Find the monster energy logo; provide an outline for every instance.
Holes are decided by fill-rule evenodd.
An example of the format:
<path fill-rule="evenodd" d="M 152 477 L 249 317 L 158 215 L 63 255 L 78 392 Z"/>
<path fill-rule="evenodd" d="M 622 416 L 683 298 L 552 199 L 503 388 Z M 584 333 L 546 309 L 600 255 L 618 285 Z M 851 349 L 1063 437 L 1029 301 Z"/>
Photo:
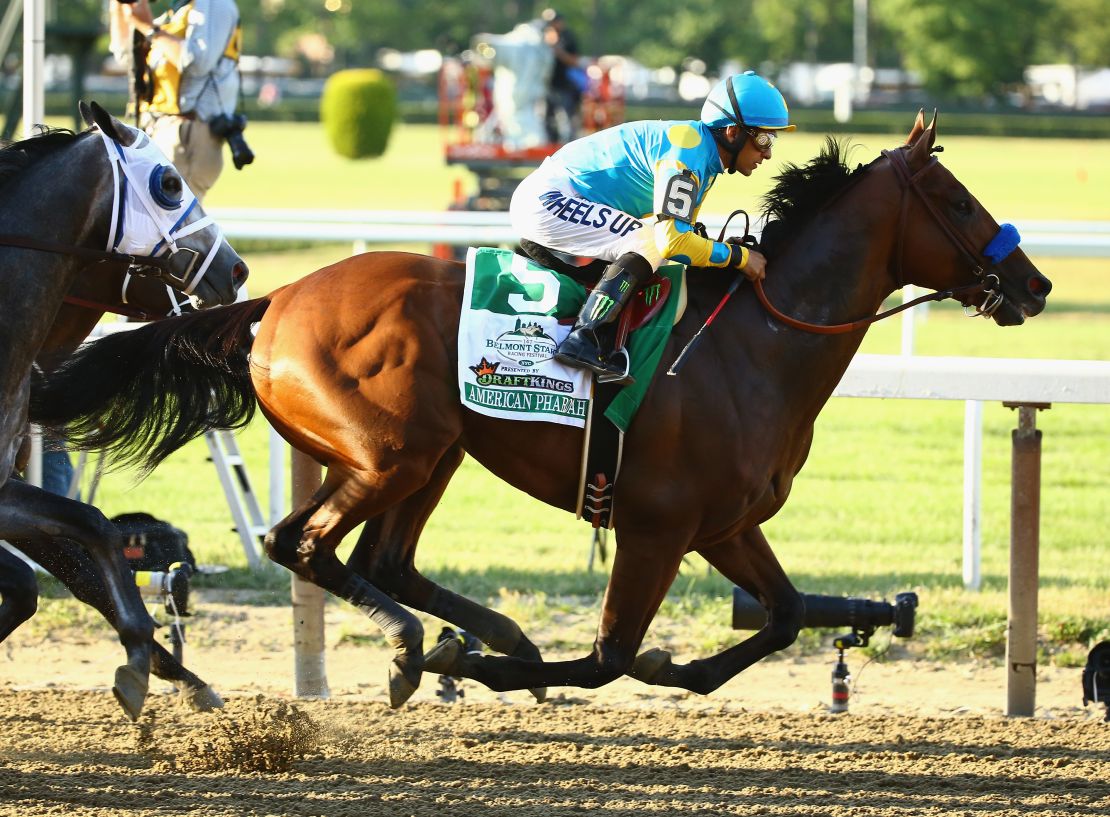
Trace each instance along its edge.
<path fill-rule="evenodd" d="M 657 283 L 646 288 L 643 292 L 643 296 L 644 302 L 648 305 L 650 305 L 656 301 L 659 297 L 662 289 L 661 284 Z"/>
<path fill-rule="evenodd" d="M 595 321 L 601 320 L 609 311 L 614 303 L 612 298 L 603 294 L 598 294 L 590 313 L 590 320 Z"/>

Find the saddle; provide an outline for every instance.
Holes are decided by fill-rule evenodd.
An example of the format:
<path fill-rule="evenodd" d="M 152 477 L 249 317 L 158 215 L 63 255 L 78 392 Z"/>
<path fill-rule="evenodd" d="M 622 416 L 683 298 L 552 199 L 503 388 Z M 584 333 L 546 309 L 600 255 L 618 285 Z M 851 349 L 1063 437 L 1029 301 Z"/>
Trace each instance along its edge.
<path fill-rule="evenodd" d="M 613 492 L 620 467 L 623 439 L 623 433 L 611 422 L 594 422 L 594 418 L 601 418 L 622 389 L 620 385 L 596 383 L 589 409 L 590 416 L 585 429 L 582 454 L 582 467 L 579 480 L 577 516 L 586 520 L 596 529 L 610 529 L 613 525 Z M 671 286 L 670 280 L 656 273 L 641 289 L 619 316 L 614 350 L 623 349 L 631 332 L 650 321 L 667 301 Z M 599 259 L 578 259 L 523 238 L 520 243 L 521 252 L 540 265 L 571 278 L 590 290 L 595 286 L 609 263 Z M 573 316 L 566 321 L 574 322 Z"/>
<path fill-rule="evenodd" d="M 540 265 L 571 278 L 584 286 L 591 291 L 608 266 L 608 262 L 594 258 L 581 259 L 549 248 L 527 239 L 522 239 L 519 246 L 522 253 Z M 664 305 L 670 293 L 671 284 L 668 278 L 655 273 L 619 316 L 614 350 L 624 349 L 629 334 L 651 320 Z M 566 320 L 571 323 L 575 318 L 571 317 Z"/>

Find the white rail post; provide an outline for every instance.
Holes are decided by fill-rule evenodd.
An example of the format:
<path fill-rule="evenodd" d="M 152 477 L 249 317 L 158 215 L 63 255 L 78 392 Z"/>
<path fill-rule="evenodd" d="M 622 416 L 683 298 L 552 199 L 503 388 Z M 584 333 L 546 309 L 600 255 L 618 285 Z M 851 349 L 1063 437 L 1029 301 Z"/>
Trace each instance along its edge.
<path fill-rule="evenodd" d="M 981 401 L 965 401 L 963 529 L 963 580 L 966 589 L 979 590 L 981 585 L 981 523 L 982 423 L 983 405 Z"/>
<path fill-rule="evenodd" d="M 25 0 L 23 16 L 23 92 L 22 96 L 23 112 L 22 133 L 25 138 L 32 135 L 34 126 L 44 122 L 44 88 L 43 83 L 45 43 L 45 0 Z"/>
<path fill-rule="evenodd" d="M 902 313 L 901 332 L 901 355 L 914 355 L 915 312 L 919 307 L 912 307 Z M 903 287 L 902 294 L 902 303 L 912 301 L 916 294 L 916 289 L 914 285 L 908 284 Z"/>
<path fill-rule="evenodd" d="M 293 573 L 291 592 L 294 623 L 295 693 L 298 697 L 315 698 L 329 698 L 325 661 L 324 614 L 324 590 Z M 291 464 L 293 499 L 293 508 L 297 509 L 310 499 L 321 483 L 321 466 L 307 455 L 293 448 Z"/>

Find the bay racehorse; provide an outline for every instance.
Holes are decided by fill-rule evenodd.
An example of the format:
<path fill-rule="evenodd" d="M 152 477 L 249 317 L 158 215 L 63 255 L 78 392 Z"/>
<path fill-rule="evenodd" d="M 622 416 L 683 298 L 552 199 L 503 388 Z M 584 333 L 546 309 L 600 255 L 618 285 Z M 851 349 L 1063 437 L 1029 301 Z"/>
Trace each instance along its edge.
<path fill-rule="evenodd" d="M 133 320 L 151 320 L 195 311 L 192 300 L 153 277 L 133 275 L 127 264 L 105 263 L 88 270 L 77 278 L 58 311 L 40 351 L 39 365 L 47 369 L 61 356 L 72 352 L 86 338 L 106 312 L 115 313 Z M 23 553 L 54 576 L 79 600 L 93 607 L 114 627 L 118 625 L 118 617 L 96 565 L 84 550 L 67 539 L 31 539 L 18 542 Z M 0 547 L 0 643 L 36 612 L 38 589 L 34 573 L 17 557 Z M 151 670 L 154 675 L 177 686 L 183 701 L 193 709 L 203 711 L 222 706 L 222 700 L 208 684 L 187 669 L 155 639 L 151 657 Z"/>
<path fill-rule="evenodd" d="M 128 264 L 136 273 L 155 275 L 174 288 L 193 296 L 201 306 L 231 303 L 247 274 L 246 266 L 203 211 L 180 176 L 143 133 L 116 120 L 96 104 L 80 106 L 89 129 L 79 134 L 54 130 L 0 149 L 0 377 L 0 538 L 18 545 L 75 541 L 94 559 L 118 617 L 117 626 L 128 662 L 117 669 L 113 691 L 128 715 L 137 718 L 146 695 L 153 627 L 125 561 L 120 534 L 96 508 L 48 493 L 10 477 L 24 432 L 33 361 L 41 349 L 63 299 L 79 275 L 97 263 Z"/>
<path fill-rule="evenodd" d="M 416 540 L 466 451 L 500 478 L 553 506 L 572 512 L 576 508 L 582 430 L 564 425 L 509 422 L 463 409 L 456 380 L 457 334 L 464 279 L 462 265 L 413 254 L 377 252 L 346 259 L 264 297 L 216 312 L 176 318 L 88 345 L 35 390 L 32 415 L 94 448 L 107 447 L 150 467 L 203 430 L 246 422 L 256 403 L 284 438 L 328 468 L 321 488 L 273 529 L 265 541 L 270 558 L 361 608 L 382 628 L 397 651 L 390 670 L 390 699 L 395 706 L 411 695 L 423 669 L 478 680 L 495 690 L 601 685 L 627 673 L 643 682 L 708 693 L 758 660 L 794 642 L 803 618 L 803 600 L 786 576 L 759 527 L 782 507 L 810 449 L 814 422 L 858 349 L 869 317 L 903 283 L 939 291 L 1006 326 L 1042 312 L 1051 285 L 1013 241 L 1001 252 L 998 237 L 1013 237 L 935 157 L 936 119 L 926 128 L 920 114 L 906 143 L 851 171 L 835 141 L 806 166 L 786 168 L 769 197 L 766 250 L 771 264 L 762 295 L 777 317 L 746 287 L 723 305 L 711 330 L 675 377 L 656 376 L 628 431 L 614 505 L 617 546 L 593 649 L 580 659 L 546 663 L 513 621 L 435 585 L 414 567 Z M 762 631 L 712 657 L 680 665 L 662 650 L 637 651 L 686 553 L 693 551 L 761 601 L 770 614 Z M 717 307 L 729 283 L 717 272 L 690 270 L 687 309 L 667 344 L 664 365 Z M 504 655 L 463 654 L 456 641 L 443 641 L 424 657 L 421 626 L 408 606 L 461 626 Z M 365 519 L 368 523 L 347 565 L 334 555 L 342 537 Z"/>

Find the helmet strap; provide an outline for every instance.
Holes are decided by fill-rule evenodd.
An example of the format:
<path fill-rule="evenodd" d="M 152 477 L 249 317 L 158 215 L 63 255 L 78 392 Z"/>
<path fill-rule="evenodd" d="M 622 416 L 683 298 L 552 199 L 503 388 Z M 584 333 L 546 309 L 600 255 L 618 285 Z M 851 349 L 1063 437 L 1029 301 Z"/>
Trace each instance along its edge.
<path fill-rule="evenodd" d="M 730 173 L 735 171 L 738 157 L 748 138 L 747 127 L 744 122 L 736 94 L 734 85 L 730 77 L 727 83 L 727 91 L 732 109 L 731 113 L 713 100 L 707 101 L 719 110 L 739 128 L 741 134 L 737 140 L 727 140 L 722 129 L 719 141 L 731 157 L 729 166 L 725 169 Z"/>

